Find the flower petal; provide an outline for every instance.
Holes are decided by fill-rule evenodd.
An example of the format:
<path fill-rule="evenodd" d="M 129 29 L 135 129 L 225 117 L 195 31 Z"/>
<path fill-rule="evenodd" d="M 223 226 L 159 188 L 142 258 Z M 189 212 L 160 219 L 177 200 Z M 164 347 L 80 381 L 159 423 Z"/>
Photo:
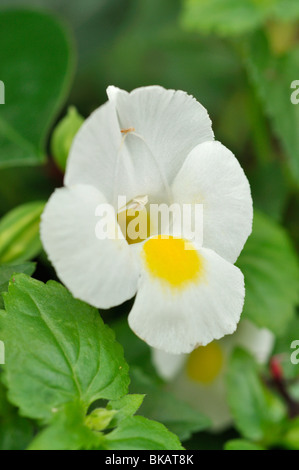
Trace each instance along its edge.
<path fill-rule="evenodd" d="M 127 197 L 128 202 L 134 197 L 142 195 L 150 195 L 152 200 L 163 199 L 160 195 L 170 190 L 166 186 L 157 162 L 143 139 L 131 132 L 122 135 L 117 119 L 114 105 L 108 102 L 95 111 L 85 122 L 76 135 L 68 160 L 64 184 L 68 186 L 79 184 L 91 185 L 100 190 L 111 204 L 116 208 L 118 195 Z"/>
<path fill-rule="evenodd" d="M 173 380 L 184 364 L 188 356 L 185 354 L 172 354 L 153 348 L 152 347 L 151 352 L 153 365 L 154 365 L 160 377 L 167 381 Z"/>
<path fill-rule="evenodd" d="M 219 432 L 230 426 L 233 420 L 227 402 L 227 392 L 226 388 L 225 377 L 223 373 L 211 384 L 207 385 L 200 384 L 192 381 L 187 377 L 185 371 L 182 372 L 171 385 L 169 388 L 177 397 L 187 403 L 196 410 L 200 411 L 211 420 L 212 424 L 211 429 L 215 432 Z"/>
<path fill-rule="evenodd" d="M 234 336 L 235 343 L 243 348 L 249 352 L 255 357 L 258 362 L 262 364 L 266 362 L 269 358 L 274 346 L 275 340 L 273 333 L 266 329 L 257 327 L 250 321 L 245 319 L 240 322 L 237 331 Z"/>
<path fill-rule="evenodd" d="M 129 325 L 135 333 L 152 347 L 174 354 L 188 353 L 200 345 L 205 345 L 235 331 L 238 322 L 242 311 L 245 293 L 243 276 L 240 270 L 209 249 L 200 248 L 197 252 L 203 266 L 203 274 L 194 278 L 188 283 L 179 285 L 186 274 L 182 259 L 177 266 L 178 277 L 171 273 L 170 283 L 166 279 L 168 268 L 164 257 L 163 264 L 155 270 L 147 266 L 144 256 L 141 256 L 142 262 L 142 272 L 139 287 L 134 305 L 129 315 Z M 175 254 L 168 250 L 169 257 L 174 258 Z M 143 245 L 142 255 L 144 253 L 144 249 L 151 239 Z M 195 266 L 190 261 L 190 265 L 195 274 Z"/>
<path fill-rule="evenodd" d="M 234 263 L 238 257 L 246 241 L 252 230 L 252 222 L 253 214 L 252 201 L 249 183 L 238 161 L 230 151 L 218 142 L 207 142 L 199 145 L 191 151 L 181 170 L 176 177 L 172 187 L 173 194 L 176 202 L 182 203 L 203 204 L 203 246 L 210 248 L 229 261 Z"/>
<path fill-rule="evenodd" d="M 106 103 L 91 114 L 91 116 L 83 123 L 74 140 L 68 159 L 64 182 L 66 186 L 81 184 L 91 185 L 100 190 L 110 203 L 111 202 L 113 181 L 115 173 L 116 160 L 121 144 L 122 137 L 120 133 L 114 106 L 110 103 Z"/>
<path fill-rule="evenodd" d="M 46 251 L 58 275 L 74 296 L 96 307 L 107 308 L 120 304 L 135 295 L 139 273 L 138 258 L 120 233 L 114 217 L 109 220 L 110 229 L 117 230 L 119 235 L 119 239 L 100 239 L 96 237 L 95 228 L 99 220 L 95 214 L 96 208 L 101 204 L 107 203 L 104 197 L 97 189 L 87 185 L 80 185 L 70 188 L 62 188 L 55 191 L 49 200 L 42 216 L 41 229 L 41 238 Z"/>
<path fill-rule="evenodd" d="M 115 104 L 121 130 L 134 128 L 137 134 L 141 136 L 161 166 L 162 171 L 166 175 L 168 182 L 171 182 L 189 153 L 199 143 L 213 140 L 214 136 L 211 125 L 211 121 L 205 108 L 191 96 L 182 91 L 167 90 L 159 86 L 151 86 L 138 88 L 129 93 L 114 87 L 109 87 L 107 93 L 110 101 Z"/>

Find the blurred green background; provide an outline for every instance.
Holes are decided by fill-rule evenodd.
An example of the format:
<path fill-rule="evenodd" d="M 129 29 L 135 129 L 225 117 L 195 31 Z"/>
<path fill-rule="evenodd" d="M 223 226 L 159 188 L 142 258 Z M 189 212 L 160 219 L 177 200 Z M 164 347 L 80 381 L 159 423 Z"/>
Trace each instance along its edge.
<path fill-rule="evenodd" d="M 6 105 L 0 105 L 0 216 L 5 216 L 0 223 L 0 262 L 26 262 L 34 259 L 38 261 L 35 277 L 44 281 L 57 278 L 40 247 L 37 224 L 44 204 L 37 205 L 36 201 L 46 201 L 55 187 L 63 185 L 63 158 L 56 149 L 52 138 L 71 105 L 85 118 L 106 100 L 106 87 L 111 84 L 129 90 L 145 85 L 159 84 L 167 88 L 181 89 L 193 95 L 209 110 L 216 138 L 234 152 L 250 181 L 256 214 L 253 234 L 238 262 L 245 275 L 248 285 L 244 315 L 257 325 L 271 329 L 277 337 L 274 353 L 288 355 L 284 365 L 286 381 L 291 380 L 293 399 L 299 399 L 299 389 L 293 385 L 299 369 L 289 364 L 290 341 L 299 339 L 298 304 L 299 283 L 298 266 L 299 238 L 299 105 L 291 104 L 291 83 L 299 78 L 299 5 L 297 0 L 110 0 L 63 1 L 55 0 L 33 1 L 0 0 L 0 78 L 5 84 Z M 130 305 L 125 305 L 103 314 L 106 321 L 117 320 L 115 327 L 130 363 L 139 367 L 148 363 L 140 359 L 148 355 L 147 348 L 141 344 L 132 346 L 132 339 L 123 322 Z M 239 435 L 235 429 L 219 436 L 203 433 L 189 442 L 189 448 L 221 448 L 226 440 Z M 19 213 L 9 212 L 33 201 Z M 14 226 L 16 218 L 21 224 Z M 16 239 L 20 245 L 16 252 Z"/>

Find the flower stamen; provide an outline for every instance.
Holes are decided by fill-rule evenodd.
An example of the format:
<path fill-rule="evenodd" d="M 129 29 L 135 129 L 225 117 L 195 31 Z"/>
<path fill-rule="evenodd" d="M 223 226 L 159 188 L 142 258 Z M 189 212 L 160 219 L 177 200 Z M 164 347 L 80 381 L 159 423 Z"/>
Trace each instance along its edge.
<path fill-rule="evenodd" d="M 131 127 L 127 129 L 121 129 L 121 133 L 126 135 L 127 134 L 135 131 L 135 128 L 133 127 Z"/>
<path fill-rule="evenodd" d="M 120 227 L 122 232 L 126 239 L 129 244 L 133 244 L 141 242 L 148 238 L 150 235 L 150 223 L 149 214 L 146 208 L 146 204 L 148 203 L 148 197 L 149 196 L 145 195 L 134 198 L 126 204 L 120 207 L 117 214 L 117 221 Z"/>

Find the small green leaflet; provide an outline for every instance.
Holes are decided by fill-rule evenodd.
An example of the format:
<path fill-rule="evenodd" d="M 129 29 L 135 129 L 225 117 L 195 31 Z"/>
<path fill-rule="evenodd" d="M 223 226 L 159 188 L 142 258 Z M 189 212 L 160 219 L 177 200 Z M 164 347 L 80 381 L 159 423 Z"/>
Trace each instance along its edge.
<path fill-rule="evenodd" d="M 89 450 L 97 447 L 100 445 L 102 438 L 102 434 L 94 432 L 85 425 L 84 421 L 85 415 L 85 411 L 81 404 L 77 402 L 65 404 L 61 409 L 57 411 L 53 418 L 51 425 L 46 428 L 35 437 L 29 446 L 27 450 L 77 450 L 82 449 Z"/>
<path fill-rule="evenodd" d="M 177 437 L 168 431 L 166 427 L 160 423 L 148 419 L 141 416 L 132 416 L 122 421 L 117 428 L 107 435 L 104 443 L 103 441 L 103 449 L 114 450 L 184 450 Z"/>
<path fill-rule="evenodd" d="M 24 273 L 28 275 L 32 275 L 35 269 L 36 263 L 26 262 L 25 263 L 13 265 L 7 264 L 1 264 L 0 267 L 0 309 L 4 309 L 4 304 L 2 298 L 1 293 L 7 291 L 8 287 L 9 281 L 13 274 L 20 273 Z"/>
<path fill-rule="evenodd" d="M 177 437 L 166 429 L 162 424 L 155 422 L 139 416 L 133 416 L 138 405 L 142 402 L 143 396 L 132 395 L 128 395 L 117 401 L 109 402 L 106 410 L 106 415 L 109 413 L 114 415 L 115 419 L 109 423 L 109 419 L 104 428 L 99 424 L 100 431 L 96 431 L 93 424 L 91 428 L 89 419 L 90 415 L 86 417 L 82 406 L 78 403 L 71 403 L 63 406 L 55 415 L 50 426 L 41 431 L 31 443 L 28 450 L 76 450 L 81 449 L 108 450 L 181 450 L 183 449 Z M 98 411 L 105 411 L 104 409 L 96 409 L 92 414 Z M 106 433 L 101 432 L 106 428 Z M 113 412 L 110 410 L 113 406 Z"/>

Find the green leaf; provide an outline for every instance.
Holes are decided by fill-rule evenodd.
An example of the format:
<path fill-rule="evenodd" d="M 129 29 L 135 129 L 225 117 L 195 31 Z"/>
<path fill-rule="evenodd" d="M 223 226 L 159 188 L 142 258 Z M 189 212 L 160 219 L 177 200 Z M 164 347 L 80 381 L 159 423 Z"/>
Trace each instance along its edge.
<path fill-rule="evenodd" d="M 32 275 L 35 269 L 36 265 L 35 263 L 27 262 L 24 263 L 15 265 L 9 265 L 4 264 L 0 265 L 0 294 L 3 292 L 7 291 L 8 287 L 9 281 L 13 274 L 20 273 L 24 273 L 28 275 Z M 0 296 L 0 309 L 4 309 L 4 304 L 1 295 Z"/>
<path fill-rule="evenodd" d="M 268 21 L 282 21 L 290 20 L 295 21 L 299 15 L 299 9 L 297 0 L 199 0 L 185 0 L 185 5 L 183 13 L 183 24 L 189 29 L 198 30 L 204 33 L 215 33 L 222 36 L 233 36 L 243 35 L 253 31 Z"/>
<path fill-rule="evenodd" d="M 145 399 L 140 409 L 140 414 L 163 423 L 169 429 L 177 435 L 183 441 L 189 438 L 191 434 L 209 428 L 211 424 L 209 419 L 186 403 L 176 398 L 172 393 L 165 390 L 162 384 L 156 381 L 147 375 L 140 369 L 135 367 L 131 369 L 131 383 L 130 390 L 136 392 L 142 392 L 146 393 Z"/>
<path fill-rule="evenodd" d="M 9 281 L 12 275 L 18 273 L 24 273 L 28 275 L 32 275 L 35 269 L 36 265 L 36 263 L 29 262 L 25 262 L 25 263 L 15 265 L 11 265 L 5 264 L 0 265 L 0 292 L 3 292 L 7 290 Z"/>
<path fill-rule="evenodd" d="M 278 335 L 283 334 L 294 315 L 299 296 L 299 272 L 297 256 L 288 236 L 284 229 L 265 215 L 255 211 L 253 227 L 253 232 L 246 244 L 237 262 L 245 277 L 246 294 L 243 314 L 257 325 L 271 330 Z"/>
<path fill-rule="evenodd" d="M 249 354 L 241 349 L 237 349 L 233 354 L 229 364 L 227 376 L 228 396 L 228 402 L 237 428 L 245 438 L 265 445 L 275 443 L 280 435 L 284 421 L 286 418 L 286 409 L 282 402 L 266 388 L 259 377 L 257 365 Z"/>
<path fill-rule="evenodd" d="M 140 407 L 144 399 L 144 395 L 136 394 L 130 394 L 123 397 L 118 400 L 110 401 L 107 406 L 107 410 L 113 410 L 117 411 L 117 412 L 114 418 L 111 422 L 111 427 L 117 426 L 120 422 L 129 417 L 133 416 Z"/>
<path fill-rule="evenodd" d="M 126 449 L 142 450 L 175 449 L 182 449 L 177 437 L 172 434 L 162 425 L 139 416 L 132 417 L 144 397 L 131 394 L 120 399 L 111 401 L 106 408 L 98 408 L 86 417 L 85 410 L 80 403 L 76 402 L 65 405 L 54 414 L 50 426 L 40 432 L 30 445 L 28 450 L 48 450 L 107 449 L 111 450 Z M 108 434 L 100 432 L 108 428 L 113 428 L 118 427 Z"/>
<path fill-rule="evenodd" d="M 22 10 L 13 10 L 0 11 L 0 48 L 1 79 L 5 85 L 5 105 L 1 106 L 0 129 L 0 166 L 35 164 L 42 162 L 45 157 L 45 141 L 49 130 L 70 88 L 73 66 L 73 58 L 70 38 L 64 27 L 54 17 L 38 11 Z"/>
<path fill-rule="evenodd" d="M 66 405 L 54 415 L 51 425 L 39 433 L 31 443 L 28 448 L 28 450 L 77 450 L 82 449 L 87 450 L 98 447 L 102 439 L 102 434 L 94 432 L 86 426 L 84 422 L 85 416 L 85 409 L 77 403 L 71 403 Z"/>
<path fill-rule="evenodd" d="M 20 206 L 7 213 L 0 221 L 0 263 L 18 263 L 32 259 L 40 253 L 42 249 L 39 233 L 40 217 L 43 211 L 45 203 L 40 201 L 36 202 L 31 202 Z"/>
<path fill-rule="evenodd" d="M 95 408 L 85 419 L 85 423 L 87 427 L 94 431 L 101 431 L 106 429 L 110 424 L 117 411 L 103 408 Z"/>
<path fill-rule="evenodd" d="M 251 40 L 247 42 L 246 53 L 246 64 L 248 72 L 259 96 L 264 108 L 265 112 L 271 121 L 273 129 L 276 135 L 280 140 L 293 176 L 299 183 L 299 135 L 298 131 L 299 121 L 299 105 L 292 104 L 291 99 L 291 95 L 295 90 L 291 88 L 291 84 L 297 77 L 299 66 L 299 49 L 296 48 L 281 56 L 274 56 L 267 40 L 263 33 L 257 33 Z"/>
<path fill-rule="evenodd" d="M 163 425 L 140 416 L 134 416 L 121 421 L 118 427 L 110 433 L 105 436 L 105 440 L 103 444 L 103 448 L 109 450 L 184 450 L 177 437 L 173 434 Z"/>
<path fill-rule="evenodd" d="M 84 121 L 83 117 L 78 113 L 75 107 L 70 107 L 66 116 L 59 122 L 54 131 L 52 135 L 51 144 L 51 148 L 52 154 L 56 163 L 60 169 L 64 172 L 66 167 L 66 164 L 70 149 L 74 138 Z"/>
<path fill-rule="evenodd" d="M 97 310 L 82 302 L 74 299 L 63 286 L 53 281 L 46 284 L 29 278 L 25 275 L 19 273 L 10 283 L 8 293 L 4 294 L 6 314 L 0 317 L 0 333 L 6 349 L 5 381 L 9 391 L 8 396 L 10 401 L 20 408 L 22 415 L 49 422 L 56 410 L 64 404 L 78 400 L 87 409 L 98 398 L 113 400 L 122 397 L 127 391 L 129 381 L 127 365 L 124 360 L 122 347 L 115 341 L 113 332 L 104 324 Z"/>
<path fill-rule="evenodd" d="M 118 427 L 108 434 L 93 431 L 86 425 L 85 410 L 77 403 L 72 403 L 66 405 L 56 413 L 53 417 L 52 423 L 45 430 L 41 431 L 29 446 L 29 450 L 75 450 L 82 449 L 87 450 L 91 449 L 124 450 L 181 450 L 182 448 L 177 437 L 168 431 L 162 424 L 151 421 L 139 416 L 131 417 L 125 419 L 121 421 Z"/>
<path fill-rule="evenodd" d="M 263 22 L 264 16 L 264 9 L 259 7 L 259 2 L 251 0 L 185 0 L 185 6 L 183 16 L 183 23 L 188 29 L 197 30 L 205 33 L 209 33 L 213 32 L 224 36 L 233 35 L 231 36 L 242 34 L 252 30 L 259 26 Z"/>
<path fill-rule="evenodd" d="M 240 439 L 236 439 L 234 440 L 228 441 L 225 445 L 225 450 L 264 450 L 266 449 L 249 441 L 244 440 Z"/>

